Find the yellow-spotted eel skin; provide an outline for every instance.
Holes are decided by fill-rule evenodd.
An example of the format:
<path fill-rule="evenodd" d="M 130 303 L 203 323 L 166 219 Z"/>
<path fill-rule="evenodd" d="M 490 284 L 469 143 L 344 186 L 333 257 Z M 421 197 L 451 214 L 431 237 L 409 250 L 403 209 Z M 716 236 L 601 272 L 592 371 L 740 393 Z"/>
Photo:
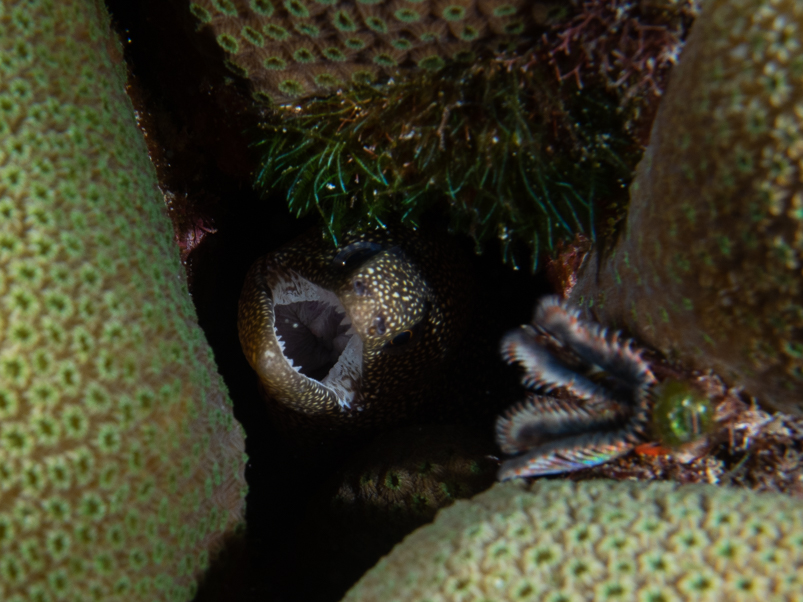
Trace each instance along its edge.
<path fill-rule="evenodd" d="M 249 270 L 239 304 L 238 328 L 241 344 L 248 361 L 258 375 L 269 406 L 285 434 L 338 434 L 356 429 L 391 426 L 403 422 L 433 394 L 430 386 L 459 344 L 469 292 L 461 261 L 449 245 L 412 230 L 387 228 L 349 232 L 336 248 L 319 230 L 311 231 L 279 250 L 260 258 Z"/>

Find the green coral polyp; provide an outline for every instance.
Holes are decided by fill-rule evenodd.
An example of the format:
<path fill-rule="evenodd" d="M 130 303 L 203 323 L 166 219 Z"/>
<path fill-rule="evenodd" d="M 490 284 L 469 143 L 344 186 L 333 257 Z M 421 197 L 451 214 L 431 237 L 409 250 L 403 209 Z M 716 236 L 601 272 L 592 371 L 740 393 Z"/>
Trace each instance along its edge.
<path fill-rule="evenodd" d="M 358 51 L 363 49 L 366 47 L 366 43 L 363 39 L 356 37 L 352 37 L 344 40 L 344 45 L 350 49 Z"/>
<path fill-rule="evenodd" d="M 223 15 L 236 17 L 238 14 L 236 6 L 232 0 L 212 0 L 213 7 Z"/>
<path fill-rule="evenodd" d="M 309 10 L 306 6 L 302 0 L 284 0 L 283 4 L 286 9 L 291 16 L 298 18 L 308 18 L 310 15 Z"/>
<path fill-rule="evenodd" d="M 519 35 L 523 33 L 525 29 L 524 21 L 519 20 L 504 24 L 503 30 L 504 34 L 509 35 Z"/>
<path fill-rule="evenodd" d="M 268 0 L 250 0 L 249 3 L 250 8 L 257 14 L 264 17 L 270 17 L 274 15 L 275 9 L 274 5 Z"/>
<path fill-rule="evenodd" d="M 302 47 L 298 49 L 293 52 L 293 57 L 297 62 L 306 64 L 310 63 L 314 63 L 316 61 L 316 57 L 314 53 L 311 49 Z"/>
<path fill-rule="evenodd" d="M 193 317 L 161 199 L 157 196 L 155 175 L 124 91 L 120 58 L 111 59 L 107 50 L 120 45 L 111 33 L 102 4 L 66 1 L 57 3 L 11 2 L 14 19 L 0 18 L 0 97 L 16 99 L 13 121 L 2 122 L 0 198 L 0 330 L 0 432 L 0 488 L 4 502 L 0 517 L 0 593 L 3 600 L 100 599 L 153 600 L 152 573 L 142 561 L 159 544 L 191 559 L 179 569 L 177 560 L 163 561 L 164 589 L 187 593 L 209 559 L 203 555 L 241 517 L 241 466 L 242 440 L 229 426 L 223 438 L 210 434 L 228 419 L 189 408 L 224 397 L 204 372 L 214 368 L 207 357 L 180 346 L 163 365 L 154 365 L 143 344 L 194 338 Z M 200 497 L 195 507 L 176 512 L 179 522 L 191 525 L 220 505 L 220 521 L 192 546 L 179 540 L 165 527 L 150 531 L 130 528 L 129 516 L 140 515 L 143 523 L 155 518 L 155 509 L 138 492 L 162 487 L 161 477 L 148 476 L 143 466 L 154 466 L 159 474 L 179 461 L 192 431 L 208 433 L 205 451 L 193 460 L 192 468 L 178 483 L 178 490 L 201 491 L 214 458 L 227 467 L 221 486 Z M 234 3 L 203 1 L 190 6 L 199 19 L 237 16 Z M 185 385 L 183 405 L 168 399 L 155 403 L 152 392 L 178 379 Z M 150 402 L 127 410 L 126 397 L 141 388 Z M 144 319 L 137 308 L 156 303 L 153 320 Z M 3 525 L 10 522 L 17 537 L 7 545 Z M 234 482 L 234 496 L 222 492 Z M 167 500 L 175 507 L 177 492 Z M 211 498 L 223 493 L 223 503 Z M 141 427 L 153 423 L 152 433 Z"/>
<path fill-rule="evenodd" d="M 191 3 L 189 8 L 192 13 L 197 19 L 203 23 L 208 23 L 212 21 L 212 16 L 210 12 L 205 8 L 195 3 Z"/>
<path fill-rule="evenodd" d="M 343 10 L 335 12 L 332 18 L 332 23 L 338 31 L 345 32 L 353 32 L 358 29 L 358 25 L 348 12 Z"/>
<path fill-rule="evenodd" d="M 504 5 L 493 8 L 492 15 L 499 18 L 512 16 L 512 15 L 516 14 L 517 10 L 515 6 L 511 5 Z"/>
<path fill-rule="evenodd" d="M 225 50 L 230 53 L 235 54 L 239 51 L 239 43 L 233 35 L 224 33 L 217 36 L 216 39 L 217 43 Z"/>
<path fill-rule="evenodd" d="M 382 34 L 386 34 L 388 31 L 388 26 L 386 21 L 380 17 L 376 16 L 370 16 L 365 19 L 365 25 L 370 29 L 375 32 Z"/>
<path fill-rule="evenodd" d="M 404 23 L 414 23 L 420 21 L 422 18 L 421 14 L 414 10 L 409 8 L 402 8 L 404 9 L 399 9 L 394 12 L 394 15 L 396 19 Z"/>
<path fill-rule="evenodd" d="M 315 25 L 311 23 L 303 22 L 299 22 L 294 24 L 294 28 L 297 32 L 301 34 L 309 37 L 316 38 L 320 36 L 321 32 L 320 28 Z"/>
<path fill-rule="evenodd" d="M 342 84 L 342 81 L 336 76 L 332 74 L 327 73 L 323 73 L 315 76 L 314 80 L 316 84 L 324 88 L 330 88 L 338 86 Z"/>
<path fill-rule="evenodd" d="M 260 47 L 264 46 L 265 41 L 264 36 L 253 28 L 249 26 L 244 26 L 241 30 L 240 35 L 246 40 L 252 44 L 256 46 Z"/>
<path fill-rule="evenodd" d="M 420 68 L 433 71 L 442 69 L 445 65 L 445 61 L 438 55 L 432 55 L 419 59 L 417 62 L 417 64 Z"/>
<path fill-rule="evenodd" d="M 458 37 L 462 40 L 467 42 L 471 42 L 479 38 L 481 34 L 480 30 L 475 27 L 471 25 L 464 25 L 460 30 Z"/>
<path fill-rule="evenodd" d="M 322 55 L 327 59 L 336 62 L 341 62 L 347 60 L 347 56 L 340 48 L 334 47 L 328 47 L 321 50 Z"/>
<path fill-rule="evenodd" d="M 385 67 L 390 67 L 398 65 L 398 61 L 394 57 L 388 53 L 384 52 L 381 52 L 374 55 L 373 60 L 376 64 Z"/>
<path fill-rule="evenodd" d="M 443 9 L 442 15 L 445 20 L 449 21 L 458 21 L 463 20 L 466 16 L 466 9 L 462 6 L 456 5 L 454 6 L 449 6 Z"/>
<path fill-rule="evenodd" d="M 414 44 L 409 40 L 405 38 L 398 38 L 391 41 L 391 46 L 398 50 L 406 51 L 413 48 Z"/>
<path fill-rule="evenodd" d="M 278 86 L 281 92 L 291 97 L 297 97 L 303 95 L 306 91 L 306 86 L 298 80 L 294 79 L 284 79 Z"/>
<path fill-rule="evenodd" d="M 263 27 L 264 32 L 272 39 L 278 41 L 284 41 L 291 37 L 291 35 L 289 31 L 283 27 L 277 24 L 269 23 Z"/>

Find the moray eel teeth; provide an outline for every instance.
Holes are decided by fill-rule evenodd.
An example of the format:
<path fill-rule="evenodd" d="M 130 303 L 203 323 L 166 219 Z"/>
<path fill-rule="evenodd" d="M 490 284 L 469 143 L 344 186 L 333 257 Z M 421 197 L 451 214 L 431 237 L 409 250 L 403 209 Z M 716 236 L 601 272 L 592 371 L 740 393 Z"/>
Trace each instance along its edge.
<path fill-rule="evenodd" d="M 392 227 L 351 231 L 334 247 L 316 229 L 258 260 L 247 274 L 239 305 L 238 328 L 243 352 L 258 376 L 269 409 L 281 432 L 301 446 L 303 440 L 319 442 L 343 433 L 382 427 L 407 420 L 422 404 L 438 401 L 431 384 L 439 379 L 465 331 L 469 289 L 464 278 L 456 278 L 463 268 L 456 251 L 446 240 L 430 238 L 419 231 Z"/>
<path fill-rule="evenodd" d="M 291 378 L 308 380 L 307 386 L 320 386 L 343 408 L 349 409 L 354 402 L 359 400 L 359 388 L 362 372 L 363 343 L 360 337 L 356 336 L 346 309 L 333 292 L 311 282 L 292 270 L 272 272 L 268 283 L 272 297 L 273 320 L 271 324 L 275 346 L 269 344 L 265 349 L 263 369 L 285 374 L 287 367 L 291 368 L 299 375 Z M 276 367 L 280 362 L 286 363 L 286 368 Z"/>

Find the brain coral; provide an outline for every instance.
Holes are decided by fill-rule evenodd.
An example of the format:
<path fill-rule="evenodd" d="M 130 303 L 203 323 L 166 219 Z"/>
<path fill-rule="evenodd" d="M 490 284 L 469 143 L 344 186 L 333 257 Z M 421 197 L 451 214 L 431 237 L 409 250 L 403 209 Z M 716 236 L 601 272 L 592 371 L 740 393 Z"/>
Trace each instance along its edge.
<path fill-rule="evenodd" d="M 194 313 L 153 169 L 124 88 L 125 69 L 102 2 L 2 0 L 0 7 L 0 599 L 9 602 L 64 600 L 187 600 L 197 578 L 223 537 L 242 521 L 244 486 L 243 432 L 233 418 L 228 398 Z"/>
<path fill-rule="evenodd" d="M 502 483 L 468 501 L 460 501 L 440 513 L 433 524 L 417 530 L 376 565 L 345 597 L 343 602 L 399 601 L 528 601 L 635 600 L 657 602 L 688 600 L 794 600 L 803 587 L 803 511 L 798 500 L 778 494 L 764 494 L 712 486 L 630 482 L 541 480 L 527 486 L 517 483 Z"/>
<path fill-rule="evenodd" d="M 201 22 L 211 27 L 218 43 L 229 55 L 228 66 L 253 81 L 256 96 L 268 101 L 283 102 L 300 97 L 329 92 L 345 83 L 371 81 L 380 73 L 391 73 L 399 66 L 416 66 L 426 69 L 438 69 L 451 59 L 463 60 L 471 56 L 473 42 L 489 38 L 501 41 L 515 39 L 532 26 L 532 9 L 525 0 L 344 0 L 195 0 L 189 8 Z"/>
<path fill-rule="evenodd" d="M 571 298 L 592 311 L 603 324 L 627 327 L 632 333 L 671 357 L 679 357 L 698 368 L 712 368 L 733 384 L 741 386 L 775 409 L 803 413 L 800 392 L 803 381 L 803 172 L 803 44 L 803 4 L 794 0 L 716 0 L 706 3 L 692 31 L 659 110 L 647 150 L 630 189 L 631 201 L 625 231 L 614 250 L 585 264 Z"/>

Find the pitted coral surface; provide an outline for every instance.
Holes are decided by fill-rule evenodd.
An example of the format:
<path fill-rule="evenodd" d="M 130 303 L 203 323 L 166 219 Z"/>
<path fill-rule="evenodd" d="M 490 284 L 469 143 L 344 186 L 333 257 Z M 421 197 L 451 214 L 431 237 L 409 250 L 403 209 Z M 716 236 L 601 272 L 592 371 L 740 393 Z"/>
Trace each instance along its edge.
<path fill-rule="evenodd" d="M 12 602 L 35 600 L 187 600 L 224 534 L 243 519 L 243 436 L 214 365 L 214 360 L 197 323 L 153 169 L 123 86 L 125 71 L 104 10 L 89 2 L 0 2 L 0 599 Z"/>

